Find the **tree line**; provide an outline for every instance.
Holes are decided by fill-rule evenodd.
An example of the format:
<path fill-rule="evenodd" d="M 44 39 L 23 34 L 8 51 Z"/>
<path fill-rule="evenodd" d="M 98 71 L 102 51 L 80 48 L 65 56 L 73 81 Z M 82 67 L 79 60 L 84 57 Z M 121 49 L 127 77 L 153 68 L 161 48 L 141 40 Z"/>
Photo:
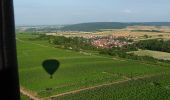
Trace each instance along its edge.
<path fill-rule="evenodd" d="M 148 40 L 138 41 L 140 42 L 136 43 L 136 47 L 141 48 L 139 49 L 144 49 L 158 51 L 166 52 L 170 53 L 170 40 L 166 41 L 162 39 L 153 39 L 152 40 Z"/>

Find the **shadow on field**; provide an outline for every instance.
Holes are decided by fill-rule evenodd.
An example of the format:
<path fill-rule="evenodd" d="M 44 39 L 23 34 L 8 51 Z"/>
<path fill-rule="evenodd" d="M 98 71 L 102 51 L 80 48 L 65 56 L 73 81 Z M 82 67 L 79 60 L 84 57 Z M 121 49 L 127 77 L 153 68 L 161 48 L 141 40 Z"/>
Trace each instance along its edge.
<path fill-rule="evenodd" d="M 49 59 L 44 61 L 43 61 L 42 65 L 45 70 L 50 76 L 51 80 L 53 77 L 52 78 L 53 75 L 58 69 L 60 65 L 60 62 L 58 60 L 54 59 Z"/>

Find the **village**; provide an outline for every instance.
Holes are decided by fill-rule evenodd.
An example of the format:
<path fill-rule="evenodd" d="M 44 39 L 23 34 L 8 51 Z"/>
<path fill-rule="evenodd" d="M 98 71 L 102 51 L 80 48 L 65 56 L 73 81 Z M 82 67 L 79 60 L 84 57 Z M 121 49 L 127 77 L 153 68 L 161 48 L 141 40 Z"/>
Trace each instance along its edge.
<path fill-rule="evenodd" d="M 103 37 L 105 38 L 94 39 L 92 42 L 92 46 L 93 45 L 98 48 L 100 47 L 101 48 L 107 48 L 120 47 L 131 44 L 131 42 L 123 41 L 119 40 L 115 38 L 107 38 Z"/>
<path fill-rule="evenodd" d="M 92 41 L 92 45 L 98 48 L 109 48 L 118 47 L 122 47 L 133 43 L 132 40 L 128 40 L 127 37 L 122 37 L 124 36 L 119 37 L 111 36 L 107 36 L 103 37 L 96 37 L 94 38 L 93 36 Z"/>
<path fill-rule="evenodd" d="M 101 35 L 91 34 L 87 34 L 79 35 L 74 33 L 74 34 L 72 33 L 68 35 L 68 33 L 66 34 L 67 33 L 63 34 L 49 33 L 46 33 L 47 36 L 51 36 L 50 35 L 54 36 L 58 36 L 71 37 L 80 37 L 90 40 L 92 45 L 98 48 L 106 48 L 110 49 L 108 48 L 118 47 L 122 47 L 133 43 L 133 40 L 131 39 L 135 38 L 127 35 L 123 36 L 113 35 L 103 35 L 99 34 Z"/>

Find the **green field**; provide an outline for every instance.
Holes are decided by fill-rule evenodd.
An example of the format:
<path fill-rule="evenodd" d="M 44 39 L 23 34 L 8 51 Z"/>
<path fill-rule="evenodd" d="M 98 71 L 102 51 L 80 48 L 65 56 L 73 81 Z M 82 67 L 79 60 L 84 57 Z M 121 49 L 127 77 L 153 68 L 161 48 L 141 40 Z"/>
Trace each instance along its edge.
<path fill-rule="evenodd" d="M 126 82 L 118 84 L 111 85 L 109 86 L 105 86 L 98 88 L 93 89 L 84 91 L 82 91 L 78 93 L 62 96 L 57 98 L 53 98 L 53 100 L 170 100 L 170 74 L 162 74 L 164 75 L 160 75 L 148 78 L 133 80 Z"/>
<path fill-rule="evenodd" d="M 115 59 L 111 57 L 107 57 L 99 55 L 94 54 L 90 55 L 86 55 L 78 52 L 67 50 L 55 48 L 51 45 L 49 45 L 47 41 L 35 41 L 37 40 L 32 41 L 26 38 L 33 36 L 27 35 L 17 35 L 17 46 L 19 66 L 19 70 L 20 82 L 21 86 L 32 92 L 36 93 L 40 97 L 47 97 L 67 92 L 90 87 L 98 85 L 105 84 L 137 77 L 140 76 L 140 77 L 150 75 L 167 72 L 170 71 L 170 68 L 161 66 L 155 65 L 146 64 L 142 62 L 130 60 Z M 50 76 L 46 73 L 42 67 L 42 62 L 47 59 L 56 59 L 60 61 L 60 67 L 54 75 L 52 80 Z M 113 95 L 114 97 L 114 92 L 110 92 L 110 87 L 105 88 L 105 94 Z M 80 92 L 80 96 L 90 96 L 85 93 Z M 46 88 L 52 88 L 50 91 Z M 75 98 L 74 96 L 69 96 L 68 98 L 72 97 Z M 64 98 L 62 98 L 67 100 L 67 96 Z M 120 93 L 119 96 L 122 93 L 120 89 Z M 94 91 L 93 89 L 90 93 Z M 115 88 L 115 86 L 112 87 Z"/>

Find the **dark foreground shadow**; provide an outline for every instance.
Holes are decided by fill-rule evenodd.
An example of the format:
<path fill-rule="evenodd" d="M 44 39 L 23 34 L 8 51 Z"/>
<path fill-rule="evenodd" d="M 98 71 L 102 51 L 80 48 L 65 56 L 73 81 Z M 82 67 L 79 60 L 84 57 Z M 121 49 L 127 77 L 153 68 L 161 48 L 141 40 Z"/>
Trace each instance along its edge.
<path fill-rule="evenodd" d="M 53 74 L 57 71 L 60 65 L 60 62 L 58 60 L 54 59 L 49 59 L 44 61 L 43 61 L 42 65 L 45 70 L 50 76 L 51 80 L 53 78 Z"/>

